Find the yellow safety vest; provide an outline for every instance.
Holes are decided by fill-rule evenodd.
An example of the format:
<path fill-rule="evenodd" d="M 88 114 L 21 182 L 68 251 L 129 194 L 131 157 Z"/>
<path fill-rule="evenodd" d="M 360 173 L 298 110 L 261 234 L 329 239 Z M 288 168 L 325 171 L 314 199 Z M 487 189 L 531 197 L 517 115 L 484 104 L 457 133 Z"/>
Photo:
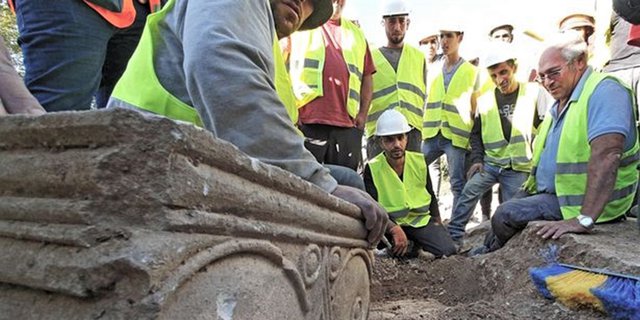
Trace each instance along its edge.
<path fill-rule="evenodd" d="M 509 141 L 505 140 L 495 95 L 495 85 L 478 98 L 478 111 L 481 118 L 481 131 L 485 154 L 484 161 L 492 165 L 502 168 L 510 168 L 517 171 L 530 173 L 532 153 L 532 143 L 535 132 L 533 125 L 536 107 L 536 103 L 539 90 L 537 84 L 525 84 L 520 82 L 517 100 L 513 115 L 511 135 Z"/>
<path fill-rule="evenodd" d="M 591 156 L 591 148 L 587 137 L 588 102 L 596 86 L 603 80 L 607 78 L 617 80 L 613 77 L 597 72 L 591 72 L 577 101 L 567 107 L 556 159 L 557 167 L 555 177 L 555 187 L 562 214 L 564 219 L 572 219 L 580 214 L 587 187 L 587 169 L 589 160 Z M 632 206 L 639 175 L 637 169 L 640 157 L 639 152 L 640 148 L 637 137 L 632 149 L 623 153 L 617 173 L 613 194 L 596 222 L 606 222 L 623 215 Z M 549 130 L 553 121 L 552 117 L 547 116 L 540 126 L 540 133 L 534 144 L 533 164 L 532 173 L 524 185 L 525 189 L 531 193 L 537 192 L 537 186 L 535 178 L 535 172 L 541 156 Z M 627 88 L 632 98 L 631 90 Z"/>
<path fill-rule="evenodd" d="M 409 124 L 422 132 L 423 108 L 426 96 L 426 88 L 424 72 L 425 66 L 424 54 L 417 49 L 409 45 L 404 44 L 396 72 L 392 66 L 379 49 L 373 50 L 372 55 L 376 68 L 376 72 L 373 76 L 373 97 L 365 128 L 366 137 L 370 137 L 375 134 L 377 120 L 385 110 L 396 109 L 406 117 Z"/>
<path fill-rule="evenodd" d="M 298 108 L 304 106 L 316 98 L 323 95 L 323 72 L 325 60 L 325 44 L 322 28 L 317 28 L 312 30 L 294 33 L 292 37 L 292 51 L 290 57 L 290 72 Z M 354 119 L 360 108 L 360 93 L 367 43 L 363 33 L 356 25 L 346 19 L 341 19 L 341 39 L 342 53 L 349 72 L 349 81 L 347 105 L 347 112 Z"/>
<path fill-rule="evenodd" d="M 369 162 L 371 172 L 374 183 L 378 192 L 378 201 L 385 209 L 393 221 L 400 226 L 409 226 L 417 228 L 427 225 L 430 219 L 429 210 L 431 201 L 431 197 L 426 188 L 426 181 L 427 169 L 423 153 L 406 151 L 403 175 L 402 181 L 388 162 L 383 152 Z"/>
<path fill-rule="evenodd" d="M 446 91 L 444 85 L 444 77 L 442 73 L 437 76 L 431 86 L 425 111 L 422 135 L 424 140 L 435 137 L 440 131 L 445 138 L 450 140 L 455 147 L 469 149 L 469 138 L 473 123 L 471 111 L 471 97 L 473 93 L 477 72 L 476 67 L 465 60 L 455 72 Z"/>
<path fill-rule="evenodd" d="M 112 97 L 138 108 L 175 120 L 186 121 L 202 128 L 203 123 L 196 109 L 180 100 L 165 89 L 158 79 L 153 66 L 154 56 L 154 43 L 153 34 L 159 34 L 158 25 L 173 8 L 175 0 L 170 0 L 161 10 L 148 16 L 146 25 L 138 46 L 132 56 L 124 73 L 113 90 Z M 275 68 L 275 80 L 276 90 L 294 124 L 297 123 L 298 113 L 295 103 L 295 99 L 291 90 L 292 86 L 288 76 L 277 38 L 274 33 L 273 49 Z M 144 86 L 139 85 L 144 82 Z"/>

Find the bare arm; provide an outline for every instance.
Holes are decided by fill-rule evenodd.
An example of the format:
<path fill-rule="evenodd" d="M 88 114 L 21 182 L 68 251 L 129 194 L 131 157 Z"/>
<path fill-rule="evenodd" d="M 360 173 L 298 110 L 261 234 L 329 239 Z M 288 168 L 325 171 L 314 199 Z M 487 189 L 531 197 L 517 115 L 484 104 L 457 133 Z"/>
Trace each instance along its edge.
<path fill-rule="evenodd" d="M 365 75 L 362 80 L 360 93 L 361 97 L 360 104 L 360 108 L 355 120 L 356 127 L 364 131 L 364 127 L 367 120 L 367 117 L 370 105 L 372 99 L 373 85 L 372 75 Z"/>
<path fill-rule="evenodd" d="M 35 115 L 44 114 L 45 111 L 35 98 L 31 94 L 25 86 L 22 79 L 18 74 L 14 68 L 11 61 L 9 52 L 6 47 L 3 38 L 0 36 L 0 115 L 9 114 L 24 114 Z"/>
<path fill-rule="evenodd" d="M 624 136 L 616 133 L 605 134 L 594 139 L 591 143 L 591 157 L 588 164 L 587 181 L 587 187 L 584 200 L 582 206 L 581 213 L 592 218 L 595 222 L 602 212 L 608 201 L 612 193 L 615 184 L 617 171 L 623 151 L 624 141 Z M 538 234 L 545 238 L 557 239 L 562 235 L 566 233 L 584 233 L 589 231 L 580 225 L 576 219 L 569 220 L 557 221 L 542 224 Z"/>

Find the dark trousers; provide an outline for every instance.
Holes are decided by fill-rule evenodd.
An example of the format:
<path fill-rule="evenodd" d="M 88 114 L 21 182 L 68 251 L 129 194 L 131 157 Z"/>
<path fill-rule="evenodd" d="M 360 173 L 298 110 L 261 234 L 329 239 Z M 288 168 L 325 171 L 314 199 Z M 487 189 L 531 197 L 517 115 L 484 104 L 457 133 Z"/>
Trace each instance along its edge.
<path fill-rule="evenodd" d="M 426 226 L 418 228 L 403 226 L 402 228 L 409 240 L 413 241 L 415 245 L 433 254 L 437 257 L 454 255 L 457 251 L 454 243 L 445 227 L 441 224 L 434 221 L 436 220 L 432 218 Z"/>
<path fill-rule="evenodd" d="M 98 109 L 104 107 L 116 83 L 123 73 L 129 59 L 138 44 L 149 10 L 148 6 L 133 1 L 137 11 L 136 19 L 132 26 L 125 29 L 119 29 L 113 26 L 81 0 L 16 0 L 16 15 L 20 35 L 18 40 L 24 56 L 26 86 L 47 111 L 86 110 L 90 108 L 94 95 Z"/>
<path fill-rule="evenodd" d="M 337 165 L 346 167 L 357 171 L 362 168 L 362 143 L 363 131 L 353 127 L 348 128 L 317 124 L 302 124 L 298 127 L 303 133 L 305 137 L 305 146 L 314 156 L 319 163 Z"/>
<path fill-rule="evenodd" d="M 491 229 L 487 235 L 484 245 L 490 251 L 497 250 L 506 244 L 508 240 L 518 232 L 525 228 L 530 221 L 541 220 L 555 221 L 563 219 L 558 200 L 556 195 L 546 193 L 529 195 L 521 190 L 511 199 L 498 206 L 494 215 L 491 219 Z"/>

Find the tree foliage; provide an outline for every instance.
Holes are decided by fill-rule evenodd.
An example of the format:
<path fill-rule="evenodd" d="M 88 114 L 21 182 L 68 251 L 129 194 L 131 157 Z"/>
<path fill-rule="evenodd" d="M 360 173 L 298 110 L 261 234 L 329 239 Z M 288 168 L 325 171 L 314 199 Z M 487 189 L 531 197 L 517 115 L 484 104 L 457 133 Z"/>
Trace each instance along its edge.
<path fill-rule="evenodd" d="M 18 35 L 18 31 L 17 26 L 15 15 L 11 12 L 5 0 L 0 0 L 0 35 L 4 38 L 5 42 L 9 48 L 13 53 L 19 53 L 20 49 L 17 42 Z"/>

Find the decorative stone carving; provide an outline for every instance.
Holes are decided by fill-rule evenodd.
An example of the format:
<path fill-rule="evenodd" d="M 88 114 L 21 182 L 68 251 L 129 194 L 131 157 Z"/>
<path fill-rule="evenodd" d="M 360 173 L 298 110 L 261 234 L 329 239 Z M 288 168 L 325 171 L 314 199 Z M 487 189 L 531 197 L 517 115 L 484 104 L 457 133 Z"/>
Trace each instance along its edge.
<path fill-rule="evenodd" d="M 0 256 L 0 319 L 366 319 L 368 315 L 372 254 L 367 250 L 366 233 L 357 208 L 282 170 L 262 163 L 243 154 L 230 144 L 216 139 L 207 131 L 160 118 L 123 110 L 47 114 L 38 118 L 0 117 Z"/>

